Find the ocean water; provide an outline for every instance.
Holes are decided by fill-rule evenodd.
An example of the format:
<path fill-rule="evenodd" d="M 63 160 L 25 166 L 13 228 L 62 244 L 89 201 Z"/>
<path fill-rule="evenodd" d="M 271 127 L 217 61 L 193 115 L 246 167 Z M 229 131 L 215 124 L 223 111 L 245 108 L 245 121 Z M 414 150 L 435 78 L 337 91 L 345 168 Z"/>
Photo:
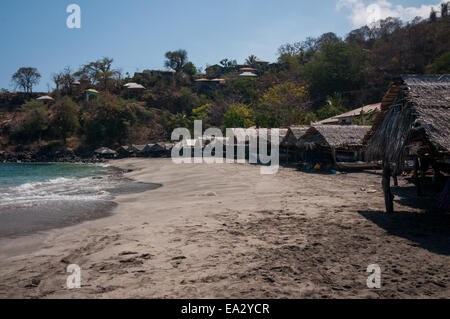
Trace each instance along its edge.
<path fill-rule="evenodd" d="M 73 225 L 87 221 L 109 216 L 117 205 L 113 200 L 115 195 L 137 193 L 155 189 L 162 186 L 158 184 L 141 183 L 125 178 L 120 171 L 106 165 L 60 163 L 46 164 L 14 164 L 0 163 L 0 238 L 7 237 L 25 236 L 34 233 Z"/>
<path fill-rule="evenodd" d="M 107 199 L 109 193 L 104 189 L 111 188 L 111 182 L 107 175 L 108 169 L 105 165 L 76 164 L 70 163 L 34 164 L 22 163 L 18 164 L 14 163 L 0 163 L 0 207 L 10 205 L 17 205 L 31 203 L 35 204 L 41 202 L 63 200 L 96 200 Z"/>

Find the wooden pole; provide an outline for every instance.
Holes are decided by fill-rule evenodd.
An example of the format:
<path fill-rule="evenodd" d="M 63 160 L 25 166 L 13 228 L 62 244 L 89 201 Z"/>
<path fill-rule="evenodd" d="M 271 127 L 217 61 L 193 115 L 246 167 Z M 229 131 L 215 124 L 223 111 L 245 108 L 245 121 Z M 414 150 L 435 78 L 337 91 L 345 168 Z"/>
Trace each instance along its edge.
<path fill-rule="evenodd" d="M 393 173 L 393 178 L 394 186 L 397 187 L 398 187 L 398 182 L 399 168 L 397 164 L 396 166 Z"/>
<path fill-rule="evenodd" d="M 290 160 L 289 158 L 290 154 L 290 146 L 288 145 L 286 149 L 286 163 L 289 164 Z"/>
<path fill-rule="evenodd" d="M 337 163 L 336 154 L 336 149 L 333 147 L 331 147 L 332 152 L 332 156 L 334 168 L 337 168 L 338 167 Z"/>
<path fill-rule="evenodd" d="M 416 186 L 417 196 L 422 196 L 421 182 L 420 179 L 419 175 L 420 163 L 419 158 L 415 158 L 414 161 L 414 179 Z"/>
<path fill-rule="evenodd" d="M 388 161 L 384 160 L 383 164 L 382 187 L 383 189 L 385 200 L 386 212 L 391 215 L 394 211 L 393 205 L 393 201 L 394 197 L 391 191 L 390 184 L 391 170 L 390 165 Z"/>

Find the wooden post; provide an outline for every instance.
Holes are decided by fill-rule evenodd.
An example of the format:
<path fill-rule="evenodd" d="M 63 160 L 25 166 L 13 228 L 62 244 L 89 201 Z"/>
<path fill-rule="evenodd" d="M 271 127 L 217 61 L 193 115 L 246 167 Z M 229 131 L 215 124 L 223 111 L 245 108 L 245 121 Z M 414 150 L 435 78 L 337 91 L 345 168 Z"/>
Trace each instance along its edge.
<path fill-rule="evenodd" d="M 390 165 L 388 161 L 384 160 L 383 163 L 383 167 L 382 186 L 383 190 L 385 199 L 386 213 L 390 214 L 394 212 L 393 205 L 393 201 L 394 197 L 391 191 L 390 184 L 391 170 Z"/>
<path fill-rule="evenodd" d="M 394 186 L 397 187 L 398 187 L 398 182 L 399 168 L 397 164 L 396 166 L 393 173 L 393 178 Z"/>
<path fill-rule="evenodd" d="M 334 168 L 338 168 L 338 166 L 336 156 L 336 149 L 333 147 L 331 147 L 332 152 L 332 156 Z"/>
<path fill-rule="evenodd" d="M 434 162 L 433 160 L 432 166 L 434 173 L 433 177 L 432 182 L 434 186 L 439 186 L 442 178 L 442 175 L 439 169 L 439 167 L 435 160 Z"/>
<path fill-rule="evenodd" d="M 290 147 L 291 146 L 287 145 L 286 152 L 286 163 L 289 164 L 290 160 L 289 155 L 290 157 Z"/>
<path fill-rule="evenodd" d="M 417 196 L 422 196 L 421 182 L 420 179 L 419 175 L 420 163 L 419 158 L 415 158 L 414 163 L 414 179 L 416 186 Z"/>

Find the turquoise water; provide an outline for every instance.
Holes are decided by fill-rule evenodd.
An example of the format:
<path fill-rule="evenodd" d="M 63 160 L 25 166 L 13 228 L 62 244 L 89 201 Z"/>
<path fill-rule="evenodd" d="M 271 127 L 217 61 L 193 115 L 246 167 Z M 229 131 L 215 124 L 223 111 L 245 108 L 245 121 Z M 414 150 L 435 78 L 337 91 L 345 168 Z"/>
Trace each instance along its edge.
<path fill-rule="evenodd" d="M 23 184 L 41 182 L 46 182 L 60 178 L 82 178 L 105 172 L 106 168 L 101 166 L 85 164 L 61 163 L 34 163 L 30 164 L 26 163 L 22 163 L 18 164 L 14 163 L 0 163 L 0 188 L 6 188 L 23 185 Z"/>
<path fill-rule="evenodd" d="M 91 201 L 106 200 L 111 198 L 108 189 L 113 187 L 115 183 L 107 173 L 109 168 L 100 165 L 80 164 L 67 163 L 35 164 L 22 163 L 18 164 L 12 163 L 0 163 L 0 207 L 9 207 L 19 205 L 33 205 L 58 201 Z"/>

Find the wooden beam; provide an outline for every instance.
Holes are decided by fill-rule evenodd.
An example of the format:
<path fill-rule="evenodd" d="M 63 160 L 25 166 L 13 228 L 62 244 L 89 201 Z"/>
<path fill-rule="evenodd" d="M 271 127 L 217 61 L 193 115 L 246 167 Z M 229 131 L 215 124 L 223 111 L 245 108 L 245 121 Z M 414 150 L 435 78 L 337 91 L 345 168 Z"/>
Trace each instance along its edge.
<path fill-rule="evenodd" d="M 385 201 L 386 211 L 388 214 L 392 214 L 394 211 L 393 205 L 393 201 L 394 197 L 391 191 L 390 185 L 391 171 L 390 165 L 388 161 L 384 160 L 383 165 L 382 186 L 384 194 Z"/>

